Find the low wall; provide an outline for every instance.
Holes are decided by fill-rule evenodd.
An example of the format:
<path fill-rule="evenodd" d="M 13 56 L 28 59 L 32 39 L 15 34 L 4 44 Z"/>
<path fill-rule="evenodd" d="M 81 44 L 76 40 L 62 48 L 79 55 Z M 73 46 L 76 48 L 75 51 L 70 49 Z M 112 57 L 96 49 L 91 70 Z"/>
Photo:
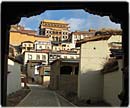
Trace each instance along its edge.
<path fill-rule="evenodd" d="M 112 105 L 113 106 L 120 106 L 121 102 L 119 98 L 118 99 L 118 95 L 122 92 L 123 86 L 123 77 L 122 79 L 123 74 L 121 70 L 122 66 L 123 68 L 122 63 L 122 61 L 120 60 L 118 60 L 119 66 L 119 70 L 109 73 L 104 74 L 104 90 L 103 95 L 105 96 L 103 96 L 105 101 Z"/>
<path fill-rule="evenodd" d="M 8 60 L 8 71 L 10 72 L 7 76 L 7 95 L 12 94 L 10 93 L 16 92 L 16 91 L 21 89 L 21 78 L 20 73 L 21 75 L 20 68 L 21 65 L 9 59 Z"/>
<path fill-rule="evenodd" d="M 81 99 L 89 100 L 89 98 L 92 102 L 101 101 L 103 96 L 103 76 L 100 71 L 88 71 L 85 73 L 80 75 L 79 78 L 79 82 L 78 89 L 79 87 L 78 91 L 79 89 L 78 93 L 78 97 Z"/>

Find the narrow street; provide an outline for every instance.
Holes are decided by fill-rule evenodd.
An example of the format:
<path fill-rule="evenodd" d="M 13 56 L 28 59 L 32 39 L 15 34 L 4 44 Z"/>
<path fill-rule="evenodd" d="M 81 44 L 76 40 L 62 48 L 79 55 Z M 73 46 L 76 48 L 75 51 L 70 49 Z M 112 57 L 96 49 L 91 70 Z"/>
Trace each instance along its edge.
<path fill-rule="evenodd" d="M 47 90 L 49 89 L 45 88 L 42 86 L 34 84 L 30 84 L 29 87 L 31 88 L 31 92 L 16 106 L 20 107 L 19 106 L 23 107 L 21 106 L 26 107 L 31 107 L 35 106 L 40 107 L 44 107 L 48 106 L 53 107 L 68 106 L 73 106 L 72 104 L 65 100 L 62 96 L 58 95 L 55 91 Z"/>

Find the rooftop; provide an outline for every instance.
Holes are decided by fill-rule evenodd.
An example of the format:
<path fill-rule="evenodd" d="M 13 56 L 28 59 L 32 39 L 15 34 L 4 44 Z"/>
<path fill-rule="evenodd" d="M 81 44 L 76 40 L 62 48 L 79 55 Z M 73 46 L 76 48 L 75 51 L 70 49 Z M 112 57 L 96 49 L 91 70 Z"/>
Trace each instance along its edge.
<path fill-rule="evenodd" d="M 62 59 L 57 59 L 50 63 L 50 65 L 55 64 L 53 63 L 60 61 L 58 62 L 67 63 L 79 63 L 79 59 L 64 59 L 60 58 Z"/>
<path fill-rule="evenodd" d="M 74 51 L 66 51 L 62 50 L 60 51 L 55 52 L 53 51 L 49 53 L 54 54 L 67 54 L 74 55 L 72 54 L 76 55 L 80 55 L 76 53 L 78 52 Z"/>
<path fill-rule="evenodd" d="M 11 56 L 8 56 L 8 60 L 9 59 L 20 64 L 22 64 L 22 61 L 19 60 Z"/>
<path fill-rule="evenodd" d="M 39 63 L 46 62 L 44 60 L 28 60 L 27 63 Z"/>
<path fill-rule="evenodd" d="M 76 31 L 74 32 L 71 33 L 75 35 L 86 34 L 93 34 L 94 35 L 96 31 Z"/>
<path fill-rule="evenodd" d="M 97 35 L 122 35 L 122 30 L 118 30 L 108 29 L 102 29 L 98 31 L 94 34 Z"/>
<path fill-rule="evenodd" d="M 97 36 L 90 36 L 76 42 L 76 45 L 77 47 L 84 43 L 91 41 L 105 40 L 107 40 L 112 36 L 110 35 L 99 35 Z"/>
<path fill-rule="evenodd" d="M 41 22 L 53 23 L 66 24 L 68 24 L 64 21 L 56 20 L 44 20 Z"/>
<path fill-rule="evenodd" d="M 48 51 L 42 51 L 38 50 L 40 51 L 24 51 L 24 53 L 22 54 L 29 53 L 46 53 L 47 55 Z"/>
<path fill-rule="evenodd" d="M 24 42 L 20 42 L 23 43 L 34 43 L 31 41 L 22 41 Z"/>

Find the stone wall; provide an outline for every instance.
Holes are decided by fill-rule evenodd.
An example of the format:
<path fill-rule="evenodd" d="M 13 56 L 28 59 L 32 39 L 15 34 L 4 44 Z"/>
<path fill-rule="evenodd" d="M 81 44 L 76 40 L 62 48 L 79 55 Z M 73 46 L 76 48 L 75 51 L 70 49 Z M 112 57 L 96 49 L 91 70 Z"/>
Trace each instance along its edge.
<path fill-rule="evenodd" d="M 77 93 L 78 79 L 78 75 L 60 75 L 59 80 L 59 90 L 65 92 L 63 93 L 68 93 L 72 92 Z"/>

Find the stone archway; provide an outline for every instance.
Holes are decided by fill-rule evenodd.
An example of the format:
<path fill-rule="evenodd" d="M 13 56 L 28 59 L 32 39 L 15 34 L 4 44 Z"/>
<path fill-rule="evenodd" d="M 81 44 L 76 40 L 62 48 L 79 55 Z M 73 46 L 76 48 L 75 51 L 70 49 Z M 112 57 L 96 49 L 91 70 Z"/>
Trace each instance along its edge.
<path fill-rule="evenodd" d="M 1 81 L 2 81 L 2 94 L 1 92 L 2 99 L 1 104 L 2 106 L 6 106 L 6 99 L 7 73 L 7 64 L 9 45 L 9 35 L 10 25 L 15 24 L 17 24 L 20 20 L 20 18 L 25 16 L 28 17 L 35 15 L 37 15 L 45 11 L 46 10 L 50 10 L 50 9 L 54 10 L 59 9 L 83 9 L 88 12 L 94 14 L 102 16 L 109 16 L 111 20 L 111 21 L 122 24 L 121 25 L 121 27 L 123 31 L 123 42 L 124 58 L 124 67 L 128 66 L 128 23 L 128 3 L 126 2 L 58 2 L 60 3 L 54 2 L 3 2 L 1 6 L 2 7 L 2 11 L 1 15 L 2 17 L 1 21 L 2 31 L 2 52 L 2 60 L 1 58 L 2 64 L 4 66 L 0 66 L 2 67 Z M 128 96 L 128 78 L 126 78 L 126 75 L 128 75 L 128 70 L 124 72 L 124 88 L 125 94 L 123 98 L 122 103 L 127 101 L 128 103 L 128 98 L 124 98 Z M 126 106 L 129 104 L 127 103 L 126 104 L 122 104 Z"/>

